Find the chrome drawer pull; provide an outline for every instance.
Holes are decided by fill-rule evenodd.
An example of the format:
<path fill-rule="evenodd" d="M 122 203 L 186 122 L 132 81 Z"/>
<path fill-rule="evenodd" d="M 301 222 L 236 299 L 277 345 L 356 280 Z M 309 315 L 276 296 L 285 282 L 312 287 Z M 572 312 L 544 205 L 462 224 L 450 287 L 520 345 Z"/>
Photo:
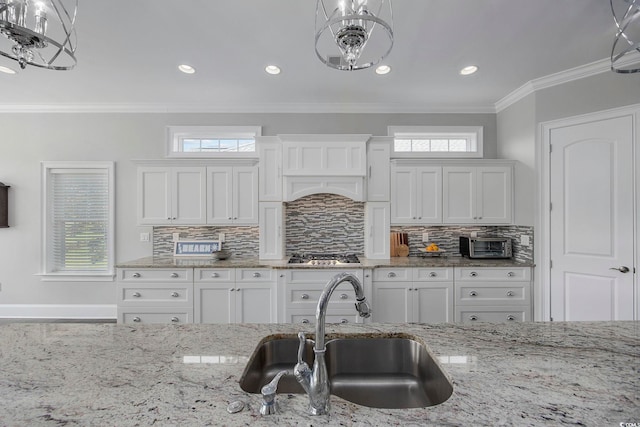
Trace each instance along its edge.
<path fill-rule="evenodd" d="M 474 272 L 470 272 L 469 275 L 471 277 L 476 277 L 478 275 L 477 272 L 473 271 Z"/>
<path fill-rule="evenodd" d="M 132 296 L 137 298 L 141 297 L 141 294 L 138 292 L 134 292 L 132 295 Z"/>
<path fill-rule="evenodd" d="M 349 323 L 348 319 L 343 319 L 345 318 L 341 319 L 340 323 L 343 324 Z"/>
<path fill-rule="evenodd" d="M 301 299 L 305 300 L 309 299 L 309 295 L 307 294 L 302 294 L 301 297 Z"/>
<path fill-rule="evenodd" d="M 306 324 L 310 323 L 311 322 L 307 319 L 303 319 L 301 323 Z"/>
<path fill-rule="evenodd" d="M 513 272 L 508 272 L 507 275 L 509 277 L 514 277 L 515 275 L 515 273 Z"/>
<path fill-rule="evenodd" d="M 388 275 L 389 279 L 390 278 L 396 277 L 396 273 L 394 272 L 389 272 Z"/>
<path fill-rule="evenodd" d="M 470 321 L 477 321 L 478 319 L 479 318 L 475 315 L 471 315 L 469 318 Z"/>
<path fill-rule="evenodd" d="M 348 295 L 346 294 L 341 294 L 340 297 L 340 299 L 344 299 L 342 300 L 348 299 Z"/>
<path fill-rule="evenodd" d="M 141 322 L 141 318 L 139 317 L 134 317 L 133 320 L 135 322 Z"/>
<path fill-rule="evenodd" d="M 215 272 L 214 271 L 211 275 L 212 278 L 218 278 L 219 276 L 219 274 Z"/>
<path fill-rule="evenodd" d="M 473 297 L 477 296 L 477 292 L 475 291 L 470 291 L 469 294 L 469 296 Z"/>
<path fill-rule="evenodd" d="M 177 278 L 180 276 L 176 273 L 172 273 L 170 277 L 173 278 Z"/>
<path fill-rule="evenodd" d="M 136 273 L 138 272 L 134 273 L 133 273 L 132 277 L 135 278 L 139 278 L 141 277 L 140 273 Z"/>
<path fill-rule="evenodd" d="M 510 297 L 515 295 L 516 294 L 512 291 L 508 291 L 506 295 Z"/>
<path fill-rule="evenodd" d="M 172 291 L 171 296 L 175 298 L 179 297 L 179 293 L 177 292 L 173 292 Z"/>
<path fill-rule="evenodd" d="M 435 272 L 430 272 L 429 275 L 429 277 L 437 277 L 437 273 Z"/>
<path fill-rule="evenodd" d="M 259 272 L 254 272 L 253 275 L 254 278 L 258 278 L 262 276 L 261 275 Z"/>
<path fill-rule="evenodd" d="M 171 318 L 171 322 L 175 323 L 179 322 L 179 318 L 174 316 L 174 317 Z"/>
<path fill-rule="evenodd" d="M 508 321 L 514 321 L 516 320 L 515 316 L 511 315 L 508 315 L 507 318 Z"/>
<path fill-rule="evenodd" d="M 232 292 L 235 291 L 235 288 L 232 288 L 228 291 Z"/>

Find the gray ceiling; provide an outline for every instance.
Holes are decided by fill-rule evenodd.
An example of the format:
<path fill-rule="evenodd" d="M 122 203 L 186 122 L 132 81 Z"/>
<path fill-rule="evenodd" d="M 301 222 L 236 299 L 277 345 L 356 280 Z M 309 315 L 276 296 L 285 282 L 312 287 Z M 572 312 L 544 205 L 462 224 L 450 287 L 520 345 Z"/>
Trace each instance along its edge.
<path fill-rule="evenodd" d="M 372 69 L 350 72 L 328 69 L 314 55 L 315 0 L 80 0 L 77 22 L 78 48 L 76 54 L 79 63 L 73 71 L 51 71 L 29 67 L 15 75 L 0 74 L 0 105 L 35 104 L 112 104 L 200 110 L 289 111 L 320 111 L 348 109 L 363 111 L 403 110 L 426 111 L 487 111 L 495 108 L 495 103 L 528 81 L 609 57 L 615 31 L 608 0 L 393 0 L 395 43 L 393 50 L 385 62 L 394 68 L 387 76 L 377 76 Z M 469 63 L 481 67 L 474 76 L 461 77 L 458 70 Z M 273 62 L 284 70 L 279 76 L 269 76 L 263 68 Z M 182 63 L 192 64 L 198 71 L 186 76 L 175 68 Z M 0 64 L 15 66 L 14 62 L 1 58 Z"/>

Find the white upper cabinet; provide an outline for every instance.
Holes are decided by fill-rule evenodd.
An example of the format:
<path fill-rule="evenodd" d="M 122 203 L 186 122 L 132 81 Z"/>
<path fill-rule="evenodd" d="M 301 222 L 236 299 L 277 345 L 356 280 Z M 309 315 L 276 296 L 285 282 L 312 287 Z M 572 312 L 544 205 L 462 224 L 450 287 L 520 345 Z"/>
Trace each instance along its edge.
<path fill-rule="evenodd" d="M 388 259 L 390 256 L 390 202 L 368 202 L 365 207 L 365 257 L 372 259 Z"/>
<path fill-rule="evenodd" d="M 372 135 L 280 135 L 279 137 L 283 142 L 283 172 L 285 176 L 366 176 L 366 143 Z"/>
<path fill-rule="evenodd" d="M 278 260 L 284 258 L 284 248 L 285 244 L 284 229 L 284 204 L 281 202 L 260 202 L 259 207 L 259 227 L 260 231 L 259 240 L 259 255 L 260 259 L 274 259 Z"/>
<path fill-rule="evenodd" d="M 386 202 L 390 200 L 390 154 L 392 138 L 388 138 L 388 140 L 379 140 L 381 141 L 372 140 L 368 143 L 367 152 L 367 201 L 378 202 Z"/>
<path fill-rule="evenodd" d="M 460 166 L 443 167 L 443 222 L 458 224 L 512 224 L 513 183 L 512 179 L 514 167 L 510 166 L 480 166 L 476 167 Z"/>
<path fill-rule="evenodd" d="M 151 167 L 139 167 L 137 171 L 138 199 L 138 224 L 143 225 L 194 225 L 206 223 L 206 169 L 202 167 Z"/>
<path fill-rule="evenodd" d="M 259 156 L 259 201 L 282 201 L 282 190 L 283 186 L 282 179 L 282 145 L 278 138 L 272 137 L 260 137 L 256 139 Z"/>
<path fill-rule="evenodd" d="M 438 166 L 393 166 L 391 173 L 391 224 L 435 224 L 442 223 L 442 168 Z"/>
<path fill-rule="evenodd" d="M 258 168 L 251 166 L 239 166 L 237 167 L 207 167 L 207 224 L 217 224 L 258 225 Z"/>

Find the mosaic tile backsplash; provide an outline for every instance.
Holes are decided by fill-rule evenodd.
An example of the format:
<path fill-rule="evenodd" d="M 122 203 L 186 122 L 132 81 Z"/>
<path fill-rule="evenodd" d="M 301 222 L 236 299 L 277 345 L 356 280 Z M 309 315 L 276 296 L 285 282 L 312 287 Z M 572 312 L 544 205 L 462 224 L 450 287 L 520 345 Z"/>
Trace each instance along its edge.
<path fill-rule="evenodd" d="M 153 256 L 169 256 L 173 254 L 173 233 L 179 233 L 180 239 L 185 240 L 191 239 L 198 240 L 218 240 L 219 233 L 225 233 L 225 242 L 222 246 L 227 250 L 235 257 L 258 257 L 259 245 L 259 226 L 254 226 L 186 226 L 164 226 L 153 228 Z"/>

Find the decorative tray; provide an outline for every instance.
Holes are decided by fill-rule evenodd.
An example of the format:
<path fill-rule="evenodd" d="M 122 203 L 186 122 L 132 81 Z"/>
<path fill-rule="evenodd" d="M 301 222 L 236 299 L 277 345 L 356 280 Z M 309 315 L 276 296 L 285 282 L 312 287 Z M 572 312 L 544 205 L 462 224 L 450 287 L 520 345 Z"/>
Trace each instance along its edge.
<path fill-rule="evenodd" d="M 446 251 L 441 249 L 440 249 L 437 251 L 428 251 L 424 248 L 418 248 L 418 251 L 424 255 L 422 256 L 440 256 L 447 252 Z"/>

